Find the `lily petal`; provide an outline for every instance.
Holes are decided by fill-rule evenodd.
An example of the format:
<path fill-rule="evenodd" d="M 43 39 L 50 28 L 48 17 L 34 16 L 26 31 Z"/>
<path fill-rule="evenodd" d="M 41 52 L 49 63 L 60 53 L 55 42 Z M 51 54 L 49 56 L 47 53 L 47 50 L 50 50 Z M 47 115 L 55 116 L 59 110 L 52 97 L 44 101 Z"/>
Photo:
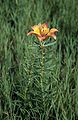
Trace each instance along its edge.
<path fill-rule="evenodd" d="M 34 31 L 35 33 L 40 35 L 40 30 L 39 25 L 36 25 L 31 27 Z"/>
<path fill-rule="evenodd" d="M 59 31 L 55 28 L 51 28 L 53 29 L 50 29 L 49 33 L 46 35 L 49 37 L 53 37 L 55 40 L 56 38 L 55 32 L 57 32 Z"/>
<path fill-rule="evenodd" d="M 57 35 L 53 34 L 50 36 L 53 37 L 56 41 L 56 36 Z"/>
<path fill-rule="evenodd" d="M 29 32 L 28 31 L 27 36 L 34 34 L 33 33 L 33 31 Z"/>
<path fill-rule="evenodd" d="M 51 28 L 53 29 L 50 29 L 50 33 L 54 33 L 59 31 L 55 28 Z"/>
<path fill-rule="evenodd" d="M 34 31 L 31 31 L 27 33 L 27 36 L 34 34 L 40 36 L 40 34 L 39 33 Z"/>
<path fill-rule="evenodd" d="M 31 30 L 39 29 L 39 25 L 35 25 L 31 27 L 33 29 Z"/>

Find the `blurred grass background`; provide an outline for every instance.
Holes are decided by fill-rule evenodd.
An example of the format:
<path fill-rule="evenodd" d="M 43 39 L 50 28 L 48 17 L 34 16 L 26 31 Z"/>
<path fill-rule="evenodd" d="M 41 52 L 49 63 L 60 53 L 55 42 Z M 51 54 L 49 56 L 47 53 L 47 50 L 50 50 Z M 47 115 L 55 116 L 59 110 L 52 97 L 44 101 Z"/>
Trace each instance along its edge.
<path fill-rule="evenodd" d="M 0 0 L 0 120 L 76 120 L 78 117 L 78 60 L 78 0 Z M 46 23 L 46 21 L 49 25 L 49 27 L 56 27 L 59 31 L 57 35 L 57 44 L 51 47 L 46 47 L 44 50 L 44 64 L 42 67 L 41 58 L 41 49 L 38 47 L 34 47 L 33 39 L 37 39 L 33 36 L 31 37 L 27 37 L 26 34 L 31 28 L 34 25 L 40 23 Z"/>

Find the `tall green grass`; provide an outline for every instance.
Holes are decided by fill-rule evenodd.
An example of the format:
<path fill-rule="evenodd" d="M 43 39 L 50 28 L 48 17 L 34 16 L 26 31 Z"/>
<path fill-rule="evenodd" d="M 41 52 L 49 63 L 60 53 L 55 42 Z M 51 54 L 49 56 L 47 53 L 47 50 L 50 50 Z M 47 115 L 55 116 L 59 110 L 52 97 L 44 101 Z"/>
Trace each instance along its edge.
<path fill-rule="evenodd" d="M 76 120 L 78 117 L 78 69 L 77 71 L 78 65 L 78 28 L 77 30 L 78 22 L 78 4 L 77 0 L 20 0 L 0 0 L 0 119 L 3 120 Z M 56 45 L 44 48 L 44 49 L 35 46 L 34 40 L 38 40 L 33 36 L 26 37 L 26 34 L 31 28 L 34 24 L 42 23 L 47 22 L 49 25 L 49 27 L 56 27 L 59 31 L 57 35 L 57 41 Z"/>

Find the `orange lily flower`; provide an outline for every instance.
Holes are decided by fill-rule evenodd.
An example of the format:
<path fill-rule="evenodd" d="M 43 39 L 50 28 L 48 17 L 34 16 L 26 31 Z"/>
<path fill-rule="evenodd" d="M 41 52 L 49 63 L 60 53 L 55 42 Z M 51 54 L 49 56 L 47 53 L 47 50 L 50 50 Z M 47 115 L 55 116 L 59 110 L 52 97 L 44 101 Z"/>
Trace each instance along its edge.
<path fill-rule="evenodd" d="M 45 24 L 41 24 L 35 25 L 31 27 L 33 31 L 31 31 L 28 33 L 26 34 L 28 35 L 32 35 L 32 34 L 36 35 L 36 37 L 40 40 L 38 41 L 43 41 L 49 37 L 53 37 L 55 40 L 56 38 L 55 32 L 59 31 L 55 28 L 50 29 L 48 28 L 48 24 L 44 23 Z"/>

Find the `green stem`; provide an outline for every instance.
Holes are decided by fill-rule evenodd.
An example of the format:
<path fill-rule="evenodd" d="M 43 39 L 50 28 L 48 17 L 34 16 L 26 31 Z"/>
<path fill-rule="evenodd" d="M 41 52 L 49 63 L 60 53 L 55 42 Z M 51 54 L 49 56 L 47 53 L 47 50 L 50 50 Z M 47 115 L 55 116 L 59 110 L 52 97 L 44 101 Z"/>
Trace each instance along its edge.
<path fill-rule="evenodd" d="M 43 83 L 44 79 L 44 49 L 45 48 L 41 49 L 41 85 L 42 95 L 44 110 L 45 108 L 45 104 L 44 91 L 44 87 Z"/>

